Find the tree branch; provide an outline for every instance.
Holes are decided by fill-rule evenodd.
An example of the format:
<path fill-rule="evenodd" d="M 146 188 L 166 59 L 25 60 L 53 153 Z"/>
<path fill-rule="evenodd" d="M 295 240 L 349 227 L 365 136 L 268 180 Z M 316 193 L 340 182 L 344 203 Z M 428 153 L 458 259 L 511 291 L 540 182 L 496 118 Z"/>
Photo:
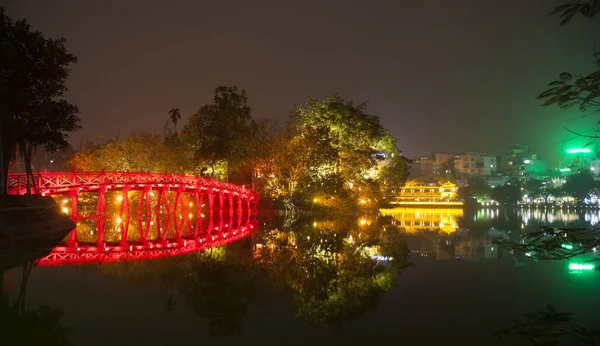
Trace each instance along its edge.
<path fill-rule="evenodd" d="M 587 135 L 576 132 L 565 127 L 564 129 L 567 131 L 580 137 L 587 138 L 596 139 L 600 139 L 600 136 L 596 135 Z"/>

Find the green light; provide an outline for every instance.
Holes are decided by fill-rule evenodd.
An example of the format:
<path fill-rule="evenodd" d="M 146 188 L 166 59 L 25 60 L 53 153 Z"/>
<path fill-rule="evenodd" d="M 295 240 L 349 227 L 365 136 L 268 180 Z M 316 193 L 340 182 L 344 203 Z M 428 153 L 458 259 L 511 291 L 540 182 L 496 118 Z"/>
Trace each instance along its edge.
<path fill-rule="evenodd" d="M 596 267 L 592 264 L 586 264 L 574 263 L 570 263 L 569 266 L 569 270 L 575 270 L 579 271 L 588 270 L 594 270 L 595 268 Z"/>
<path fill-rule="evenodd" d="M 566 249 L 571 250 L 573 249 L 573 245 L 569 244 L 561 244 L 561 247 Z"/>
<path fill-rule="evenodd" d="M 572 149 L 567 149 L 566 152 L 570 154 L 579 153 L 589 153 L 592 151 L 588 148 L 576 148 Z"/>
<path fill-rule="evenodd" d="M 569 168 L 564 168 L 560 169 L 560 172 L 569 172 L 572 170 Z"/>

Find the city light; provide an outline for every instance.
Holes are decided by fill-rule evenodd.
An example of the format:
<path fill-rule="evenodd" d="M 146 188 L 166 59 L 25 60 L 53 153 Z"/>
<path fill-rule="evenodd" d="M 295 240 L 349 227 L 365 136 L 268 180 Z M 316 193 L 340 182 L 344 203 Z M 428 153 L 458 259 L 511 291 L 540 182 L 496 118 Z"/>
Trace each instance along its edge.
<path fill-rule="evenodd" d="M 595 265 L 591 264 L 571 263 L 570 263 L 569 266 L 569 270 L 581 271 L 588 270 L 593 270 L 595 269 Z"/>
<path fill-rule="evenodd" d="M 588 148 L 575 148 L 571 149 L 567 149 L 566 152 L 570 154 L 579 153 L 589 153 L 592 151 Z"/>
<path fill-rule="evenodd" d="M 569 244 L 561 244 L 561 247 L 567 249 L 567 250 L 571 250 L 573 249 L 573 245 Z"/>

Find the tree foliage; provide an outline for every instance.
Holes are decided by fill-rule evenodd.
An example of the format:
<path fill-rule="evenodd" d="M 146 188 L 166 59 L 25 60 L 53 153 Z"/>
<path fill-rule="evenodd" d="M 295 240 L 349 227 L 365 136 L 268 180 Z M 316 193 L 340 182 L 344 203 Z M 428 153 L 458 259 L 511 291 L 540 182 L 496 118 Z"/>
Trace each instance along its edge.
<path fill-rule="evenodd" d="M 191 167 L 185 152 L 179 151 L 179 148 L 170 146 L 166 143 L 160 135 L 145 133 L 135 133 L 127 137 L 115 139 L 99 146 L 89 146 L 76 153 L 70 161 L 73 168 L 79 171 L 99 171 L 103 169 L 107 171 L 140 171 L 182 173 L 186 173 Z"/>
<path fill-rule="evenodd" d="M 343 99 L 337 95 L 325 97 L 322 101 L 311 98 L 303 105 L 296 108 L 290 117 L 286 130 L 282 135 L 275 138 L 270 147 L 270 156 L 259 166 L 259 171 L 265 182 L 265 194 L 275 198 L 290 198 L 301 193 L 304 200 L 311 201 L 324 192 L 326 183 L 339 182 L 331 193 L 335 196 L 345 196 L 355 200 L 368 198 L 374 207 L 380 203 L 387 192 L 404 183 L 408 169 L 406 160 L 396 146 L 396 141 L 380 123 L 378 116 L 367 113 L 365 104 L 356 105 Z"/>
<path fill-rule="evenodd" d="M 558 79 L 548 84 L 549 88 L 539 95 L 538 99 L 545 100 L 544 106 L 556 105 L 563 109 L 577 108 L 582 112 L 600 113 L 600 52 L 595 52 L 593 56 L 595 67 L 593 72 L 586 74 L 575 74 L 568 72 L 561 72 Z M 600 11 L 600 0 L 574 0 L 557 7 L 551 14 L 555 15 L 559 15 L 561 26 L 566 25 L 575 15 L 580 14 L 586 18 L 590 19 L 596 16 Z M 597 138 L 597 136 L 583 135 L 584 137 Z"/>
<path fill-rule="evenodd" d="M 560 25 L 563 26 L 570 22 L 575 15 L 579 14 L 589 19 L 600 13 L 600 0 L 570 0 L 565 4 L 561 5 L 555 8 L 551 13 L 553 15 L 559 15 Z"/>
<path fill-rule="evenodd" d="M 181 118 L 180 108 L 174 108 L 172 109 L 170 109 L 168 113 L 169 115 L 169 121 L 173 124 L 175 129 L 175 133 L 177 133 L 177 124 Z M 168 126 L 168 121 L 167 124 Z"/>
<path fill-rule="evenodd" d="M 254 123 L 245 90 L 238 91 L 237 86 L 218 86 L 214 92 L 213 103 L 202 106 L 199 111 L 192 115 L 188 124 L 182 129 L 182 134 L 195 159 L 207 163 L 203 173 L 215 174 L 217 165 L 220 161 L 225 164 L 227 170 L 235 170 L 240 166 L 249 150 L 247 140 L 251 134 L 252 127 Z"/>
<path fill-rule="evenodd" d="M 589 171 L 585 170 L 568 176 L 562 188 L 569 195 L 573 197 L 580 202 L 584 199 L 588 197 L 592 191 L 598 184 L 594 180 L 594 175 Z"/>
<path fill-rule="evenodd" d="M 70 65 L 77 61 L 76 57 L 67 52 L 64 39 L 47 39 L 38 31 L 34 31 L 30 25 L 24 20 L 14 22 L 5 15 L 4 9 L 0 7 L 0 171 L 0 186 L 4 193 L 9 161 L 13 158 L 19 146 L 19 153 L 24 156 L 26 168 L 31 176 L 31 155 L 37 146 L 44 146 L 48 149 L 65 148 L 68 144 L 66 140 L 69 133 L 80 128 L 80 120 L 77 107 L 62 99 L 66 90 L 66 81 L 70 71 Z"/>

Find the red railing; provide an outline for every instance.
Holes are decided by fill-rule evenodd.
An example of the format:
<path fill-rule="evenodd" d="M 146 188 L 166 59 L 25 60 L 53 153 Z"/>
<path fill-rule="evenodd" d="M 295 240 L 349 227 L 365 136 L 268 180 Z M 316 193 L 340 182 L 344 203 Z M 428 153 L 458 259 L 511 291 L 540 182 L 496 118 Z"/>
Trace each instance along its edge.
<path fill-rule="evenodd" d="M 98 172 L 42 172 L 34 173 L 34 183 L 37 187 L 40 194 L 44 195 L 65 193 L 79 188 L 80 192 L 96 191 L 101 188 L 121 188 L 125 186 L 131 190 L 140 190 L 146 187 L 179 187 L 187 191 L 197 189 L 220 191 L 227 193 L 239 194 L 252 199 L 259 197 L 256 193 L 247 188 L 226 182 L 204 178 L 177 174 L 142 172 L 109 172 L 102 171 Z M 10 173 L 8 179 L 8 190 L 9 194 L 21 195 L 26 193 L 27 183 L 27 177 L 25 173 Z"/>

